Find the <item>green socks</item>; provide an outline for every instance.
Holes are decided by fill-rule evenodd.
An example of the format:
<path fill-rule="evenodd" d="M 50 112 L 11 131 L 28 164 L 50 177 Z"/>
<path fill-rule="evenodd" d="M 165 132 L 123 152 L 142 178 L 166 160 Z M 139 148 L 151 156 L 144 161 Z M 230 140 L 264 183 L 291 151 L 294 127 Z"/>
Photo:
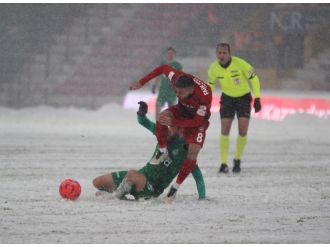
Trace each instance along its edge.
<path fill-rule="evenodd" d="M 192 172 L 191 172 L 195 180 L 197 187 L 199 198 L 200 199 L 205 199 L 205 185 L 204 181 L 203 176 L 199 167 L 196 165 Z"/>

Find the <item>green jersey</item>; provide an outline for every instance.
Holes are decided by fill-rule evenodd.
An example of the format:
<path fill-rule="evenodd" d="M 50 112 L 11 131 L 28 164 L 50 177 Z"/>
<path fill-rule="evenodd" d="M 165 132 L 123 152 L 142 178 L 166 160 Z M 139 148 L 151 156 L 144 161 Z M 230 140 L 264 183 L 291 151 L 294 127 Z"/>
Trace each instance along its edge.
<path fill-rule="evenodd" d="M 245 95 L 251 91 L 248 81 L 250 81 L 252 85 L 254 95 L 256 98 L 260 97 L 260 84 L 259 79 L 254 70 L 252 66 L 244 60 L 238 57 L 232 56 L 230 65 L 225 68 L 220 65 L 218 60 L 214 61 L 209 68 L 208 73 L 208 82 L 213 92 L 216 86 L 216 82 L 219 81 L 221 88 L 222 92 L 227 95 L 233 97 L 239 97 Z"/>
<path fill-rule="evenodd" d="M 141 170 L 137 170 L 146 176 L 148 181 L 153 185 L 155 193 L 161 195 L 166 187 L 167 188 L 178 173 L 180 169 L 182 163 L 186 156 L 186 150 L 183 150 L 183 146 L 181 140 L 175 140 L 168 146 L 169 158 L 157 165 L 153 165 L 148 162 Z M 155 154 L 159 147 L 156 147 Z"/>
<path fill-rule="evenodd" d="M 133 186 L 131 193 L 136 199 L 141 198 L 146 198 L 157 197 L 163 193 L 164 189 L 168 187 L 173 179 L 177 176 L 181 167 L 182 162 L 186 157 L 187 152 L 185 143 L 183 138 L 179 137 L 176 137 L 168 142 L 167 148 L 169 153 L 170 159 L 165 160 L 157 165 L 153 165 L 148 162 L 145 166 L 138 170 L 138 171 L 146 177 L 146 184 L 142 191 L 136 191 Z M 205 196 L 205 185 L 204 181 L 203 176 L 198 166 L 193 169 L 192 174 L 195 180 L 198 192 L 199 198 L 204 200 Z M 151 122 L 147 117 L 138 116 L 138 122 L 154 134 L 156 127 L 155 123 Z M 113 179 L 117 186 L 120 184 L 127 174 L 127 170 L 110 173 Z M 157 144 L 154 155 L 159 148 Z"/>
<path fill-rule="evenodd" d="M 171 86 L 170 80 L 163 74 L 160 77 L 160 84 L 159 91 L 157 99 L 157 103 L 161 108 L 166 102 L 170 106 L 174 105 L 176 102 L 176 97 L 177 99 L 175 92 Z M 178 70 L 182 70 L 183 67 L 182 66 L 179 62 L 175 61 L 173 61 L 169 63 L 166 61 L 164 61 L 160 64 L 162 65 L 167 64 L 173 68 Z"/>
<path fill-rule="evenodd" d="M 154 188 L 155 196 L 157 196 L 163 193 L 164 189 L 168 187 L 172 181 L 178 174 L 182 163 L 184 159 L 186 159 L 187 152 L 187 148 L 183 138 L 181 137 L 174 137 L 168 143 L 167 150 L 168 148 L 169 158 L 157 165 L 153 165 L 148 162 L 145 166 L 138 171 L 145 175 L 147 179 Z M 200 198 L 205 198 L 205 187 L 203 177 L 200 170 L 198 165 L 192 172 L 192 173 L 197 185 L 198 193 Z M 151 122 L 147 117 L 142 117 L 138 116 L 138 122 L 149 130 L 155 135 L 155 123 Z M 159 147 L 157 144 L 154 154 L 158 151 Z"/>
<path fill-rule="evenodd" d="M 160 76 L 161 82 L 160 80 L 160 85 L 159 92 L 162 93 L 173 93 L 173 89 L 172 89 L 170 80 L 163 74 Z M 183 67 L 182 66 L 179 62 L 175 61 L 173 61 L 169 63 L 168 62 L 164 60 L 165 61 L 162 61 L 161 65 L 163 65 L 167 64 L 173 68 L 178 70 L 182 70 Z"/>

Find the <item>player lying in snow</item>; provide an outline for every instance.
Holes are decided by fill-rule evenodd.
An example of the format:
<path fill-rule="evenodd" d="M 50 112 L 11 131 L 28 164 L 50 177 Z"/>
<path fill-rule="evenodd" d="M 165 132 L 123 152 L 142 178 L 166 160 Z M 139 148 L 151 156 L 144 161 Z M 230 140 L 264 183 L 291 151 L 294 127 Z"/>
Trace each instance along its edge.
<path fill-rule="evenodd" d="M 186 158 L 182 163 L 181 168 L 175 181 L 168 192 L 166 200 L 170 201 L 174 200 L 176 194 L 180 186 L 196 166 L 199 153 L 203 146 L 206 135 L 206 131 L 209 126 L 209 119 L 211 114 L 210 110 L 212 101 L 212 92 L 210 86 L 197 77 L 175 69 L 166 64 L 158 67 L 153 70 L 140 79 L 132 83 L 129 88 L 131 90 L 136 90 L 140 88 L 153 78 L 162 74 L 166 75 L 171 82 L 171 85 L 174 89 L 178 99 L 178 103 L 161 112 L 156 123 L 156 137 L 160 147 L 159 150 L 150 162 L 152 164 L 156 164 L 168 158 L 167 145 L 169 126 L 179 128 L 188 146 L 188 152 Z"/>
<path fill-rule="evenodd" d="M 109 192 L 116 191 L 116 196 L 121 199 L 125 199 L 125 195 L 128 194 L 134 195 L 135 199 L 157 197 L 162 194 L 164 190 L 169 186 L 172 180 L 176 177 L 187 154 L 187 146 L 182 137 L 178 135 L 177 129 L 171 128 L 169 132 L 168 151 L 170 157 L 157 165 L 153 165 L 148 162 L 145 166 L 138 170 L 128 170 L 113 172 L 97 177 L 93 180 L 93 184 L 97 189 Z M 146 115 L 148 108 L 146 102 L 139 102 L 140 106 L 136 116 L 139 123 L 150 131 L 155 134 L 156 125 L 146 117 Z M 203 176 L 197 164 L 192 172 L 198 191 L 199 199 L 205 199 L 205 186 Z M 157 144 L 153 156 L 159 150 L 159 146 Z"/>

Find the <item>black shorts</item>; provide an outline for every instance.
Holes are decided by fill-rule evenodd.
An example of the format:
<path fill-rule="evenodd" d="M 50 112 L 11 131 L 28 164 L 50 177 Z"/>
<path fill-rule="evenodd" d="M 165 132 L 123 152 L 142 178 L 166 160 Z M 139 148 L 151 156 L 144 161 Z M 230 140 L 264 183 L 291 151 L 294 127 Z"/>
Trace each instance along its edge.
<path fill-rule="evenodd" d="M 248 118 L 250 118 L 252 97 L 250 92 L 249 93 L 239 97 L 231 97 L 223 93 L 222 93 L 220 101 L 220 117 L 221 119 L 226 118 L 234 118 L 235 114 L 237 115 L 237 118 L 243 117 Z"/>

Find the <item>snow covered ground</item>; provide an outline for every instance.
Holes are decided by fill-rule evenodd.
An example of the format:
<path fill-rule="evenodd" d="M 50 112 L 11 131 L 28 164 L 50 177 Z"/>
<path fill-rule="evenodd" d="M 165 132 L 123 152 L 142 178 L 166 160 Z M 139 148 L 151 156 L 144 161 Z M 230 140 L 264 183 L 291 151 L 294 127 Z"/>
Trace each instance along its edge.
<path fill-rule="evenodd" d="M 175 202 L 171 204 L 165 204 L 159 199 L 144 201 L 120 201 L 109 195 L 95 198 L 95 190 L 92 185 L 92 179 L 101 174 L 122 169 L 138 168 L 145 164 L 152 154 L 157 140 L 136 122 L 135 110 L 125 110 L 119 105 L 108 105 L 95 112 L 73 108 L 59 109 L 45 107 L 29 108 L 21 110 L 0 109 L 0 243 L 190 243 L 330 243 L 330 119 L 321 119 L 303 114 L 292 115 L 281 122 L 276 122 L 254 119 L 251 122 L 248 142 L 242 165 L 242 172 L 238 175 L 218 175 L 218 151 L 219 117 L 217 113 L 213 114 L 205 145 L 198 160 L 206 182 L 207 201 L 198 201 L 194 181 L 190 176 L 181 187 Z M 82 184 L 82 194 L 76 202 L 66 201 L 60 198 L 58 191 L 59 183 L 66 178 L 74 178 Z M 236 120 L 232 130 L 230 160 L 233 156 L 237 129 Z"/>

